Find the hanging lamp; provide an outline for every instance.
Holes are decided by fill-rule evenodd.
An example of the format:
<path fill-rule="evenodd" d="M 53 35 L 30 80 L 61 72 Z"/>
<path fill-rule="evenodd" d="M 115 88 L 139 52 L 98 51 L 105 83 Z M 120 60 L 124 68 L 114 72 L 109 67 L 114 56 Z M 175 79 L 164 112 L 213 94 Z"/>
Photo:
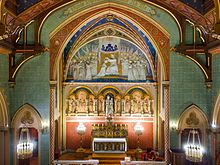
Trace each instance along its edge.
<path fill-rule="evenodd" d="M 29 129 L 26 127 L 25 127 L 21 128 L 21 129 L 19 142 L 17 146 L 17 158 L 20 159 L 27 159 L 33 156 L 33 144 L 30 139 Z"/>
<path fill-rule="evenodd" d="M 200 142 L 199 132 L 196 130 L 193 129 L 189 131 L 187 143 L 184 148 L 185 149 L 186 159 L 192 162 L 202 162 L 203 157 L 204 149 Z"/>

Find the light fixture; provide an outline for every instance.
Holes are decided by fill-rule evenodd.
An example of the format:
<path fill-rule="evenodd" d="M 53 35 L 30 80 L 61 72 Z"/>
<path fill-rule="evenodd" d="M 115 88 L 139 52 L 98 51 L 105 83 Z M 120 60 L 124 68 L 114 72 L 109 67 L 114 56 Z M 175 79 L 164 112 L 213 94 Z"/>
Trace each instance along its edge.
<path fill-rule="evenodd" d="M 170 127 L 172 131 L 177 131 L 178 130 L 178 126 L 177 122 L 173 121 L 170 122 Z"/>
<path fill-rule="evenodd" d="M 20 159 L 27 159 L 33 156 L 33 144 L 30 140 L 29 129 L 26 127 L 22 128 L 21 129 L 19 142 L 17 146 L 17 158 Z"/>
<path fill-rule="evenodd" d="M 45 122 L 42 122 L 42 129 L 41 131 L 44 135 L 44 133 L 48 133 L 49 123 L 47 121 L 43 121 Z"/>
<path fill-rule="evenodd" d="M 140 147 L 140 141 L 139 136 L 143 134 L 144 130 L 143 126 L 139 123 L 141 122 L 137 122 L 135 126 L 134 127 L 135 134 L 138 136 L 137 141 L 137 147 L 136 152 L 142 152 L 142 149 Z"/>
<path fill-rule="evenodd" d="M 86 127 L 85 126 L 81 121 L 77 127 L 77 132 L 80 136 L 80 148 L 77 149 L 77 152 L 84 152 L 85 150 L 82 146 L 83 144 L 82 135 L 84 135 L 86 130 Z"/>
<path fill-rule="evenodd" d="M 213 125 L 211 125 L 213 129 L 217 129 L 215 128 L 217 127 L 214 121 L 212 124 Z"/>
<path fill-rule="evenodd" d="M 184 147 L 186 156 L 186 159 L 192 162 L 202 162 L 203 157 L 204 149 L 201 144 L 200 142 L 199 133 L 198 131 L 193 129 L 194 130 L 190 130 L 189 133 L 187 143 Z"/>

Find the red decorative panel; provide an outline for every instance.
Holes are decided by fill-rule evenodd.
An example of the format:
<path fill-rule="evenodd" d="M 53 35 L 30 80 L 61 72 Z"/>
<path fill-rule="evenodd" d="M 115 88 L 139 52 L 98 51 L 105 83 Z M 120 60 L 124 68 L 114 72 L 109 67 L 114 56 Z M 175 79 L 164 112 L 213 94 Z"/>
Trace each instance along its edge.
<path fill-rule="evenodd" d="M 66 145 L 67 149 L 71 149 L 76 150 L 80 145 L 80 137 L 77 133 L 76 129 L 79 123 L 80 122 L 67 122 L 66 125 Z M 144 122 L 140 124 L 144 127 L 144 131 L 143 135 L 140 135 L 140 144 L 142 149 L 153 148 L 153 123 L 151 122 Z M 115 124 L 127 124 L 128 126 L 128 147 L 129 149 L 133 149 L 137 148 L 137 136 L 134 131 L 134 127 L 136 123 L 137 122 L 115 122 Z M 91 134 L 92 128 L 92 124 L 97 123 L 101 123 L 99 122 L 85 122 L 84 124 L 86 127 L 86 132 L 84 136 L 83 134 L 83 147 L 86 148 L 91 148 L 92 140 Z"/>

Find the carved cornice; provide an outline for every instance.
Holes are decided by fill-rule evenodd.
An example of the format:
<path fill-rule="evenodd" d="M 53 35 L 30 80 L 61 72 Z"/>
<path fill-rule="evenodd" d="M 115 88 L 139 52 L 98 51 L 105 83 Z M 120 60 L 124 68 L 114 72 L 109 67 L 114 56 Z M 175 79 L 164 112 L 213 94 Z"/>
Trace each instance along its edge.
<path fill-rule="evenodd" d="M 0 40 L 0 54 L 9 55 L 12 51 L 14 48 L 14 46 L 10 43 L 4 40 Z"/>
<path fill-rule="evenodd" d="M 67 4 L 78 2 L 77 0 L 70 1 L 66 0 L 42 0 L 36 4 L 26 10 L 17 16 L 13 15 L 10 11 L 6 12 L 6 18 L 7 22 L 6 23 L 8 26 L 11 21 L 13 23 L 13 27 L 10 29 L 16 29 L 14 28 L 20 27 L 29 21 L 36 18 L 41 16 L 41 14 L 45 11 L 48 13 L 53 10 L 55 11 L 59 9 L 59 6 L 63 6 Z M 165 1 L 157 0 L 152 0 L 152 2 L 147 0 L 141 0 L 147 3 L 149 3 L 155 6 L 163 6 L 169 10 L 173 10 L 171 11 L 176 13 L 175 14 L 181 15 L 191 19 L 192 21 L 197 23 L 197 24 L 202 26 L 207 30 L 205 31 L 210 31 L 210 29 L 213 29 L 214 24 L 212 23 L 214 19 L 210 18 L 212 17 L 207 17 L 204 15 L 195 10 L 191 7 L 180 1 L 176 0 L 177 1 L 169 0 L 163 0 Z M 131 3 L 139 3 L 135 1 L 134 2 L 130 2 L 129 6 L 133 4 Z M 87 1 L 83 2 L 87 4 Z M 112 0 L 108 1 L 111 2 L 111 1 Z"/>
<path fill-rule="evenodd" d="M 208 52 L 213 55 L 220 55 L 220 45 L 217 46 L 210 49 L 209 50 Z"/>

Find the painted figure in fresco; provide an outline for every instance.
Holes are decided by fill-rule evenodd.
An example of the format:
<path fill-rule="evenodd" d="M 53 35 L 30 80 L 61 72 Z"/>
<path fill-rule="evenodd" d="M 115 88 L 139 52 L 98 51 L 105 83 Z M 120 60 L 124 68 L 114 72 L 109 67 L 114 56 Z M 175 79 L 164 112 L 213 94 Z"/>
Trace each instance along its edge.
<path fill-rule="evenodd" d="M 78 79 L 79 71 L 78 63 L 75 61 L 73 61 L 72 66 L 72 71 L 73 79 L 76 80 Z"/>
<path fill-rule="evenodd" d="M 103 44 L 101 50 L 104 51 L 105 51 L 105 46 Z"/>
<path fill-rule="evenodd" d="M 114 54 L 111 54 L 111 58 L 108 58 L 108 62 L 111 64 L 107 67 L 106 71 L 106 75 L 118 75 L 119 74 L 118 71 L 117 59 L 114 57 Z"/>
<path fill-rule="evenodd" d="M 105 101 L 105 108 L 106 116 L 113 115 L 114 111 L 113 102 L 113 98 L 112 98 L 108 95 Z"/>
<path fill-rule="evenodd" d="M 108 62 L 108 59 L 106 58 L 102 65 L 100 72 L 97 74 L 97 77 L 101 77 L 106 75 L 106 71 L 107 67 L 106 63 Z"/>
<path fill-rule="evenodd" d="M 128 68 L 129 66 L 128 59 L 125 57 L 121 59 L 122 63 L 122 74 L 123 76 L 127 76 L 128 74 Z"/>
<path fill-rule="evenodd" d="M 133 72 L 134 80 L 139 80 L 139 75 L 138 68 L 137 61 L 134 61 L 132 70 Z"/>
<path fill-rule="evenodd" d="M 141 60 L 140 67 L 140 80 L 146 80 L 146 65 L 143 60 L 142 62 Z"/>
<path fill-rule="evenodd" d="M 109 43 L 106 47 L 105 51 L 113 51 L 114 49 L 112 45 L 110 44 Z"/>
<path fill-rule="evenodd" d="M 84 80 L 85 78 L 86 73 L 85 72 L 85 65 L 83 61 L 80 61 L 79 65 L 78 66 L 79 72 L 78 76 L 78 80 Z"/>
<path fill-rule="evenodd" d="M 92 78 L 91 65 L 89 61 L 87 61 L 86 64 L 86 75 L 85 79 L 87 80 L 91 80 Z"/>
<path fill-rule="evenodd" d="M 135 80 L 133 73 L 133 66 L 132 61 L 129 61 L 128 72 L 128 80 Z"/>

